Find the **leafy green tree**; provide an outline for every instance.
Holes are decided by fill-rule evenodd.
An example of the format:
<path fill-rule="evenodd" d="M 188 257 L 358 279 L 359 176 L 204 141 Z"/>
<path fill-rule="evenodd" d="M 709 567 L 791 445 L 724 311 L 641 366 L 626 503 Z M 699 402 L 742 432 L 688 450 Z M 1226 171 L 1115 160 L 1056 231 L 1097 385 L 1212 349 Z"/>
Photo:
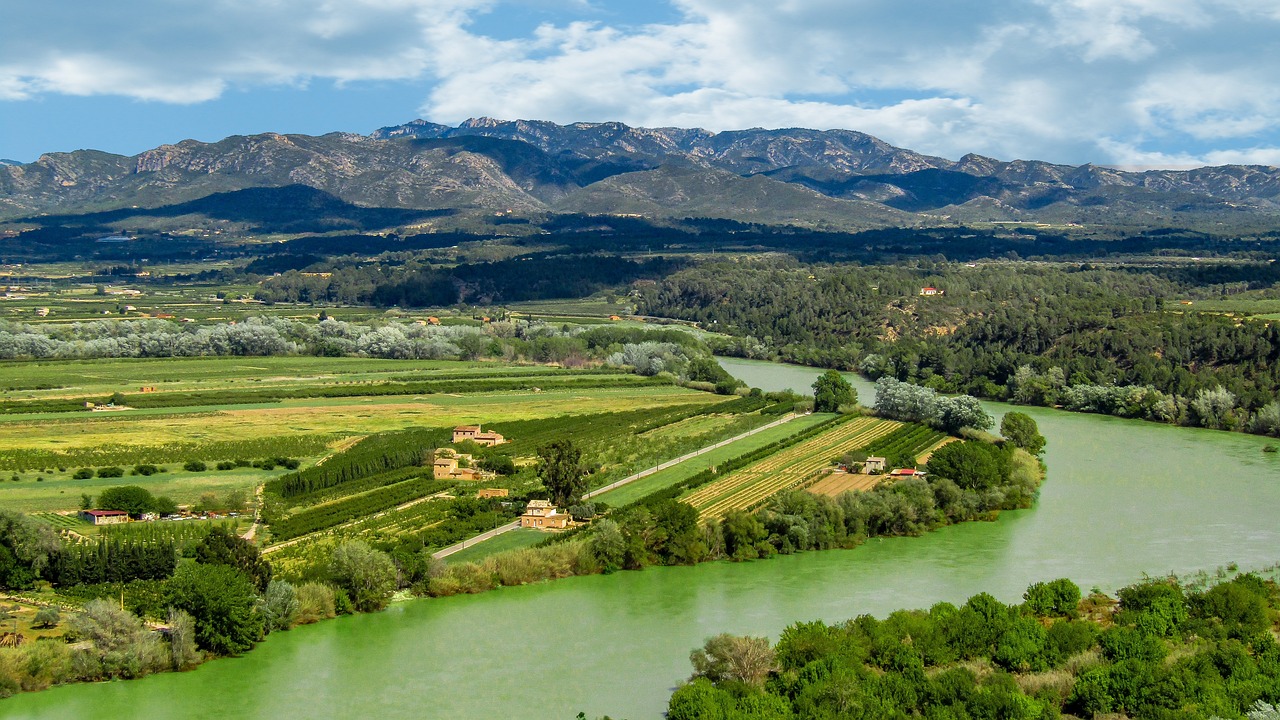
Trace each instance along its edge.
<path fill-rule="evenodd" d="M 589 545 L 590 551 L 605 573 L 610 573 L 621 569 L 625 560 L 626 548 L 626 541 L 617 523 L 613 519 L 605 518 L 593 524 Z"/>
<path fill-rule="evenodd" d="M 545 487 L 551 495 L 552 502 L 559 507 L 566 507 L 577 503 L 586 488 L 586 480 L 582 460 L 582 452 L 570 439 L 560 439 L 538 448 L 539 463 L 539 474 Z"/>
<path fill-rule="evenodd" d="M 80 506 L 82 510 L 87 510 L 92 509 L 92 503 L 93 499 L 92 496 L 86 493 L 82 493 Z"/>
<path fill-rule="evenodd" d="M 134 485 L 107 488 L 99 495 L 97 504 L 100 509 L 125 511 L 132 515 L 136 516 L 146 512 L 151 512 L 155 499 L 149 491 L 142 487 Z"/>
<path fill-rule="evenodd" d="M 167 597 L 170 605 L 191 615 L 195 623 L 195 638 L 199 648 L 220 655 L 237 655 L 250 649 L 264 634 L 264 619 L 259 606 L 259 597 L 250 578 L 234 567 L 222 564 L 197 563 L 183 563 L 169 582 Z"/>
<path fill-rule="evenodd" d="M 962 441 L 945 444 L 933 453 L 928 463 L 928 471 L 932 477 L 951 479 L 962 489 L 983 490 L 1000 484 L 1004 478 L 1004 465 L 999 449 L 987 443 L 976 441 Z"/>
<path fill-rule="evenodd" d="M 347 541 L 335 548 L 329 566 L 330 576 L 340 589 L 345 591 L 355 609 L 362 612 L 371 612 L 385 608 L 396 588 L 397 574 L 395 565 L 386 553 L 373 549 L 361 541 Z"/>
<path fill-rule="evenodd" d="M 176 514 L 180 511 L 175 501 L 167 496 L 159 496 L 154 499 L 152 506 L 152 511 L 162 516 Z"/>
<path fill-rule="evenodd" d="M 194 549 L 193 556 L 199 563 L 226 565 L 238 570 L 251 580 L 260 592 L 266 590 L 272 578 L 272 568 L 253 543 L 238 536 L 221 526 L 211 527 Z"/>
<path fill-rule="evenodd" d="M 1081 597 L 1081 592 L 1078 586 L 1069 579 L 1062 578 L 1049 582 L 1038 582 L 1028 587 L 1024 594 L 1025 608 L 1038 617 L 1075 617 Z"/>
<path fill-rule="evenodd" d="M 1043 449 L 1046 443 L 1045 439 L 1039 432 L 1037 423 L 1029 415 L 1019 412 L 1007 412 L 1001 421 L 1000 430 L 1001 435 L 1016 446 L 1024 449 L 1034 454 L 1039 454 Z"/>
<path fill-rule="evenodd" d="M 756 515 L 739 510 L 727 512 L 721 525 L 725 547 L 725 554 L 734 560 L 756 559 L 759 555 L 757 545 L 768 537 L 767 529 Z"/>
<path fill-rule="evenodd" d="M 815 402 L 814 406 L 815 412 L 836 412 L 842 406 L 857 404 L 857 391 L 835 370 L 827 370 L 813 384 Z"/>
<path fill-rule="evenodd" d="M 0 589 L 19 590 L 30 588 L 50 564 L 62 546 L 62 542 L 51 526 L 15 512 L 0 509 Z"/>

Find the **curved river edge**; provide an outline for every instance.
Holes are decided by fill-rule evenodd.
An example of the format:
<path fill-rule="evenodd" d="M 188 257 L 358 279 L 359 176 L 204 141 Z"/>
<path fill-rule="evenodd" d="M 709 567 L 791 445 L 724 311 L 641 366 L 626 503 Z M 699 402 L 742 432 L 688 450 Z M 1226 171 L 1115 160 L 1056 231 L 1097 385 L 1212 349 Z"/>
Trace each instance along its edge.
<path fill-rule="evenodd" d="M 1085 588 L 1113 590 L 1147 574 L 1190 573 L 1236 562 L 1246 569 L 1280 561 L 1280 533 L 1272 509 L 1280 505 L 1280 461 L 1260 451 L 1267 438 L 1018 406 L 1037 421 L 1049 442 L 1044 456 L 1050 472 L 1035 509 L 1004 513 L 997 522 L 954 525 L 918 538 L 874 539 L 856 550 L 807 553 L 748 563 L 716 563 L 576 578 L 477 595 L 397 603 L 383 613 L 347 617 L 274 635 L 245 657 L 211 662 L 190 673 L 158 675 L 135 681 L 66 686 L 0 701 L 0 718 L 115 718 L 125 716 L 258 718 L 270 716 L 424 718 L 573 717 L 578 711 L 632 718 L 660 718 L 673 687 L 690 674 L 686 654 L 710 635 L 727 632 L 775 637 L 791 622 L 816 618 L 832 621 L 963 599 L 984 589 L 1011 603 L 1032 582 L 1066 576 Z M 767 389 L 808 389 L 819 370 L 725 358 L 721 363 L 751 385 Z M 871 384 L 851 376 L 865 404 L 875 396 Z M 998 420 L 1010 405 L 983 403 Z"/>

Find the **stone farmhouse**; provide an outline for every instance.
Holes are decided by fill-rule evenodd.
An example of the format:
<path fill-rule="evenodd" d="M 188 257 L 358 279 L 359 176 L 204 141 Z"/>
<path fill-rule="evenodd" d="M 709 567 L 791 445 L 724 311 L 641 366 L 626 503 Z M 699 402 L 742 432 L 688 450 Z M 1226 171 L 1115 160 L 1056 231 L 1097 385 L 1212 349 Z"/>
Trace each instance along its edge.
<path fill-rule="evenodd" d="M 531 500 L 528 504 L 524 514 L 520 518 L 520 527 L 525 528 L 548 529 L 561 529 L 566 528 L 569 522 L 569 514 L 560 512 L 549 500 Z"/>

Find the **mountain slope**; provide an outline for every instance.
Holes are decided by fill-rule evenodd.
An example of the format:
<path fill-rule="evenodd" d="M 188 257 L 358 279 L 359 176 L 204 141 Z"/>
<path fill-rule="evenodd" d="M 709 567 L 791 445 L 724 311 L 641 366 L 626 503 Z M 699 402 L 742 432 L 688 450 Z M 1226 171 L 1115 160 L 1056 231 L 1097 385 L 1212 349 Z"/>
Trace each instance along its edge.
<path fill-rule="evenodd" d="M 630 127 L 619 123 L 558 124 L 540 121 L 503 121 L 479 118 L 451 127 L 420 121 L 384 128 L 370 136 L 336 133 L 320 136 L 267 134 L 231 137 L 211 144 L 188 140 L 127 157 L 90 150 L 48 154 L 25 166 L 0 164 L 0 219 L 181 205 L 211 195 L 257 188 L 311 187 L 353 206 L 529 216 L 553 212 L 627 213 L 667 217 L 705 216 L 766 223 L 829 224 L 849 228 L 1002 220 L 1143 225 L 1166 224 L 1261 227 L 1280 219 L 1280 167 L 1228 166 L 1182 171 L 1127 172 L 1091 165 L 1075 167 L 1036 161 L 1004 161 L 972 154 L 953 161 L 898 148 L 865 134 L 847 130 L 753 129 L 715 133 L 700 129 Z M 251 202 L 252 196 L 232 196 L 222 202 Z"/>

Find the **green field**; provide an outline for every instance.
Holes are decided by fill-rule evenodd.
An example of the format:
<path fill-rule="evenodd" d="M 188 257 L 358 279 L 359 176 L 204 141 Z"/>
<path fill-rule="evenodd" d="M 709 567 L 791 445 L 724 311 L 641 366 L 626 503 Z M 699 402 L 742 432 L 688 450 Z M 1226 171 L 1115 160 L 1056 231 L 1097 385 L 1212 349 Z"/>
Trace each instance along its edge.
<path fill-rule="evenodd" d="M 281 457 L 314 460 L 357 437 L 388 430 L 518 422 L 572 415 L 636 412 L 681 413 L 727 399 L 673 386 L 630 385 L 493 392 L 298 398 L 267 403 L 138 409 L 104 413 L 72 412 L 0 416 L 0 506 L 32 512 L 77 509 L 83 494 L 95 495 L 106 487 L 135 483 L 182 504 L 195 502 L 202 493 L 247 490 L 284 471 L 265 472 L 244 467 L 222 472 L 211 469 L 216 461 Z M 468 362 L 297 357 L 122 360 L 5 363 L 5 383 L 31 388 L 54 385 L 98 392 L 112 388 L 167 384 L 177 391 L 243 386 L 256 380 L 305 388 L 338 383 L 360 384 L 432 375 L 498 377 L 549 372 L 547 366 Z M 604 453 L 600 460 L 620 471 L 647 455 L 629 442 L 617 454 Z M 72 480 L 74 470 L 115 465 L 127 471 L 123 478 Z M 696 438 L 728 431 L 744 420 L 705 420 Z M 164 465 L 168 471 L 147 477 L 127 475 L 134 464 Z M 180 469 L 190 459 L 209 463 L 208 472 L 192 473 Z M 589 381 L 636 376 L 583 375 Z"/>
<path fill-rule="evenodd" d="M 528 547 L 538 544 L 549 537 L 548 532 L 527 528 L 523 528 L 507 532 L 467 548 L 447 557 L 446 561 L 451 564 L 465 562 L 473 562 L 505 551 Z"/>
<path fill-rule="evenodd" d="M 782 425 L 764 431 L 712 451 L 600 495 L 592 499 L 605 502 L 612 507 L 619 507 L 635 501 L 649 494 L 687 479 L 709 468 L 772 443 L 789 437 L 830 419 L 831 414 L 811 414 L 802 416 Z"/>
<path fill-rule="evenodd" d="M 103 489 L 124 485 L 140 485 L 156 496 L 168 496 L 180 505 L 196 503 L 203 493 L 213 492 L 221 497 L 234 490 L 241 490 L 251 496 L 254 487 L 266 480 L 287 472 L 283 469 L 269 472 L 250 468 L 239 468 L 228 471 L 185 472 L 180 466 L 170 466 L 169 471 L 148 476 L 130 476 L 126 467 L 126 474 L 119 478 L 97 478 L 78 480 L 72 478 L 72 471 L 41 474 L 30 472 L 21 474 L 22 480 L 14 482 L 9 479 L 13 474 L 7 472 L 0 479 L 0 508 L 32 513 L 72 510 L 80 507 L 82 493 L 96 497 Z M 44 477 L 44 481 L 37 481 L 36 477 Z"/>

